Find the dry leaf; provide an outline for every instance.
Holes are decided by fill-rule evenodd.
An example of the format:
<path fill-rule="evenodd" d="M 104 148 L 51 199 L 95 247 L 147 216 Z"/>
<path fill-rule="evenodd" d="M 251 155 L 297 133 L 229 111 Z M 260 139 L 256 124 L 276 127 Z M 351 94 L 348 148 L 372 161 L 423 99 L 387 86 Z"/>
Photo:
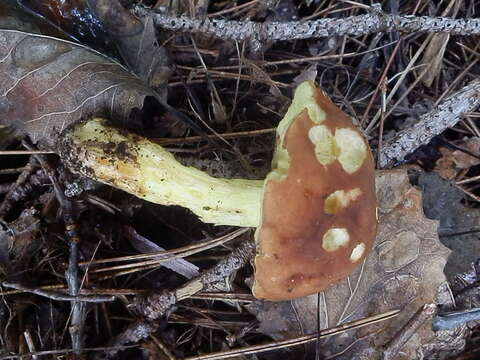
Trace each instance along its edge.
<path fill-rule="evenodd" d="M 2 115 L 0 125 L 12 125 L 23 130 L 35 141 L 43 139 L 50 145 L 54 145 L 59 132 L 72 123 L 93 114 L 107 116 L 118 121 L 126 121 L 132 108 L 141 108 L 146 97 L 151 96 L 161 101 L 156 93 L 120 64 L 105 56 L 82 45 L 58 38 L 45 35 L 45 28 L 36 27 L 35 24 L 19 21 L 23 15 L 13 10 L 0 14 L 0 111 Z"/>
<path fill-rule="evenodd" d="M 479 160 L 480 153 L 480 138 L 475 137 L 473 138 L 469 138 L 459 144 L 458 146 L 467 150 L 471 153 L 478 156 L 476 157 L 475 157 L 463 151 L 459 150 L 455 150 L 452 154 L 453 160 L 458 169 L 467 169 L 473 166 L 480 165 L 480 158 Z"/>
<path fill-rule="evenodd" d="M 455 178 L 458 172 L 452 157 L 452 150 L 442 147 L 438 149 L 442 156 L 437 160 L 435 164 L 434 171 L 438 173 L 442 178 L 451 180 Z"/>
<path fill-rule="evenodd" d="M 170 68 L 170 62 L 166 50 L 158 45 L 152 14 L 139 17 L 133 15 L 122 6 L 118 0 L 89 0 L 90 6 L 94 9 L 96 14 L 114 39 L 116 43 L 124 61 L 133 72 L 152 87 L 158 90 L 158 87 L 165 85 L 172 72 Z"/>
<path fill-rule="evenodd" d="M 428 68 L 428 69 L 422 79 L 425 86 L 430 87 L 435 79 L 439 74 L 442 67 L 442 64 L 446 47 L 450 38 L 450 34 L 446 33 L 442 33 L 440 34 L 432 34 L 428 45 L 424 53 L 423 58 L 421 63 Z M 424 71 L 424 67 L 420 70 Z"/>
<path fill-rule="evenodd" d="M 442 147 L 439 150 L 442 155 L 436 162 L 434 170 L 440 174 L 444 179 L 454 179 L 460 170 L 467 169 L 480 164 L 480 142 L 480 138 L 475 137 L 473 138 L 469 138 L 455 145 L 466 150 L 472 154 L 477 155 L 477 157 L 471 155 L 464 151 L 458 150 L 453 150 L 448 148 Z"/>
<path fill-rule="evenodd" d="M 105 28 L 94 15 L 88 4 L 89 0 L 14 0 L 13 3 L 16 2 L 20 3 L 35 15 L 39 14 L 46 19 L 66 32 L 72 39 L 79 38 L 86 41 L 93 47 L 97 49 L 106 49 L 113 50 L 112 45 Z"/>
<path fill-rule="evenodd" d="M 421 62 L 426 68 L 422 68 L 422 72 L 426 70 L 422 79 L 422 82 L 428 87 L 430 87 L 435 79 L 439 74 L 442 68 L 442 64 L 447 44 L 450 38 L 450 34 L 446 33 L 439 33 L 435 34 L 430 34 L 426 41 L 430 42 L 426 48 Z M 449 16 L 454 18 L 457 14 L 459 9 L 462 5 L 462 1 L 450 0 L 450 1 L 446 8 L 442 12 L 441 16 Z"/>
<path fill-rule="evenodd" d="M 439 242 L 437 232 L 438 222 L 426 218 L 423 213 L 421 191 L 411 186 L 405 169 L 377 172 L 377 194 L 379 202 L 379 230 L 373 250 L 361 267 L 351 276 L 318 295 L 314 295 L 289 302 L 278 303 L 256 302 L 251 308 L 261 322 L 260 331 L 277 339 L 281 339 L 316 331 L 319 317 L 321 329 L 395 309 L 402 309 L 398 317 L 388 322 L 347 333 L 327 340 L 321 344 L 322 357 L 337 355 L 334 359 L 378 359 L 382 353 L 381 347 L 386 344 L 419 307 L 426 303 L 434 302 L 440 286 L 446 282 L 443 269 L 450 251 Z M 415 335 L 408 343 L 399 359 L 418 359 L 423 348 L 436 342 L 436 335 L 427 323 Z"/>

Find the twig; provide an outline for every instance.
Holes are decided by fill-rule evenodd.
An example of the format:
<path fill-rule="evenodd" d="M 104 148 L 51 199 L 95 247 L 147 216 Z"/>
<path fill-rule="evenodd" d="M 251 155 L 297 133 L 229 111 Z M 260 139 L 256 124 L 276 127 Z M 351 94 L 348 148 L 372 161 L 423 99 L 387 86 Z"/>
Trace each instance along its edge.
<path fill-rule="evenodd" d="M 425 304 L 419 309 L 399 331 L 395 335 L 391 341 L 387 344 L 382 357 L 382 360 L 393 360 L 401 349 L 406 343 L 425 322 L 433 317 L 437 311 L 437 304 Z"/>
<path fill-rule="evenodd" d="M 14 184 L 10 188 L 5 197 L 3 201 L 0 205 L 0 218 L 5 217 L 16 202 L 21 199 L 24 194 L 22 185 L 26 184 L 29 178 L 33 172 L 36 168 L 36 167 L 30 160 L 27 165 L 26 165 Z"/>
<path fill-rule="evenodd" d="M 267 128 L 269 129 L 264 129 L 248 131 L 244 131 L 225 133 L 220 133 L 217 135 L 193 136 L 184 138 L 156 138 L 150 139 L 161 145 L 181 144 L 183 145 L 188 143 L 195 142 L 205 141 L 210 138 L 212 139 L 220 136 L 226 139 L 230 138 L 249 137 L 268 134 L 274 134 L 276 130 L 275 128 Z"/>
<path fill-rule="evenodd" d="M 69 262 L 67 271 L 65 273 L 70 295 L 77 298 L 80 288 L 80 283 L 78 273 L 79 244 L 80 240 L 77 231 L 77 227 L 71 215 L 71 206 L 70 201 L 65 198 L 63 199 L 66 201 L 68 210 L 64 209 L 63 215 L 66 228 L 66 232 L 69 239 Z M 83 347 L 83 339 L 84 323 L 86 315 L 86 309 L 85 304 L 76 300 L 71 301 L 72 311 L 72 315 L 69 330 L 72 340 L 72 346 L 76 354 L 80 353 L 80 352 Z"/>
<path fill-rule="evenodd" d="M 379 163 L 380 168 L 391 166 L 398 162 L 403 161 L 404 157 L 412 152 L 422 145 L 426 144 L 448 128 L 452 127 L 459 121 L 464 113 L 474 111 L 480 104 L 480 80 L 476 79 L 458 91 L 447 98 L 433 110 L 421 116 L 419 121 L 410 128 L 398 132 L 396 136 L 384 143 Z"/>
<path fill-rule="evenodd" d="M 455 19 L 444 17 L 412 16 L 406 15 L 396 15 L 384 13 L 376 7 L 372 7 L 372 11 L 368 14 L 348 17 L 340 19 L 326 18 L 310 21 L 274 22 L 261 23 L 250 21 L 233 21 L 218 19 L 197 19 L 184 16 L 177 17 L 161 13 L 156 10 L 152 10 L 137 6 L 135 10 L 139 16 L 152 15 L 156 26 L 169 30 L 183 32 L 201 33 L 225 40 L 234 40 L 239 41 L 248 40 L 254 48 L 267 41 L 283 41 L 347 35 L 352 36 L 358 36 L 387 31 L 400 31 L 405 33 L 420 32 L 440 32 L 461 35 L 475 35 L 480 34 L 480 19 L 473 18 L 469 19 Z"/>
<path fill-rule="evenodd" d="M 153 341 L 158 348 L 162 350 L 163 353 L 168 360 L 177 360 L 177 359 L 164 343 L 159 339 L 156 337 L 152 335 L 151 336 L 151 337 Z"/>
<path fill-rule="evenodd" d="M 34 353 L 35 351 L 35 346 L 29 330 L 25 330 L 24 333 L 25 342 L 27 343 L 28 348 L 31 353 Z M 40 358 L 36 355 L 32 355 L 32 360 L 37 360 Z"/>
<path fill-rule="evenodd" d="M 0 150 L 0 155 L 9 155 L 7 156 L 14 155 L 26 155 L 45 154 L 53 154 L 57 153 L 53 151 L 35 150 L 2 150 L 1 152 Z"/>
<path fill-rule="evenodd" d="M 135 272 L 158 268 L 159 264 L 174 269 L 174 267 L 168 265 L 168 263 L 206 250 L 220 245 L 237 238 L 251 230 L 248 228 L 241 228 L 214 239 L 199 242 L 175 249 L 159 251 L 152 253 L 136 255 L 132 255 L 120 257 L 95 260 L 88 262 L 79 263 L 79 265 L 87 265 L 114 262 L 131 261 L 133 260 L 158 258 L 155 260 L 147 260 L 121 265 L 112 266 L 89 271 L 95 280 L 105 280 L 114 277 L 124 276 Z M 188 280 L 198 275 L 197 271 L 189 275 Z M 108 275 L 97 275 L 100 273 L 109 271 Z"/>
<path fill-rule="evenodd" d="M 135 308 L 133 310 L 138 314 L 151 320 L 157 319 L 166 313 L 169 308 L 175 303 L 188 297 L 206 288 L 210 285 L 221 281 L 228 276 L 245 265 L 253 257 L 255 250 L 255 244 L 251 241 L 245 241 L 229 255 L 218 263 L 213 267 L 203 272 L 200 276 L 193 279 L 175 290 L 158 294 L 158 293 L 147 296 L 138 297 L 134 303 Z"/>
<path fill-rule="evenodd" d="M 57 350 L 53 350 L 39 351 L 31 353 L 23 354 L 12 354 L 0 356 L 0 360 L 15 359 L 27 359 L 33 356 L 41 356 L 50 355 L 65 354 L 72 353 L 74 349 L 61 349 Z M 119 351 L 120 350 L 129 349 L 135 346 L 121 346 L 123 347 L 112 348 L 104 347 L 100 347 L 84 348 L 83 351 L 88 352 L 94 352 L 115 350 Z"/>
<path fill-rule="evenodd" d="M 1 285 L 5 287 L 23 291 L 48 298 L 57 301 L 73 301 L 86 302 L 97 303 L 113 301 L 115 300 L 115 296 L 89 295 L 81 295 L 71 296 L 71 295 L 49 290 L 45 290 L 40 288 L 36 288 L 16 283 L 2 282 Z"/>
<path fill-rule="evenodd" d="M 469 321 L 480 321 L 480 308 L 468 309 L 470 310 L 457 311 L 444 314 L 438 315 L 432 320 L 432 329 L 435 331 L 444 330 L 448 330 L 453 329 Z"/>
<path fill-rule="evenodd" d="M 19 168 L 14 168 L 0 169 L 0 175 L 4 175 L 20 173 L 26 168 L 24 167 L 17 167 Z"/>
<path fill-rule="evenodd" d="M 317 340 L 317 337 L 324 338 L 331 336 L 350 330 L 362 327 L 390 319 L 398 315 L 399 311 L 398 310 L 394 310 L 388 312 L 363 319 L 350 322 L 328 329 L 322 330 L 318 333 L 306 335 L 301 337 L 280 341 L 276 341 L 265 344 L 246 347 L 243 348 L 196 356 L 186 358 L 185 360 L 217 360 L 224 359 L 269 351 L 300 345 L 312 342 Z"/>
<path fill-rule="evenodd" d="M 141 254 L 124 256 L 112 258 L 108 258 L 89 261 L 80 262 L 79 266 L 90 265 L 95 265 L 116 262 L 128 262 L 140 260 L 155 259 L 151 264 L 156 264 L 178 258 L 182 258 L 193 255 L 206 250 L 219 246 L 239 237 L 249 231 L 249 228 L 240 228 L 214 239 L 206 240 L 185 246 L 169 250 L 164 250 Z M 142 263 L 142 265 L 150 265 L 150 263 Z M 90 271 L 92 274 L 94 271 Z"/>
<path fill-rule="evenodd" d="M 178 288 L 174 290 L 151 294 L 147 296 L 137 297 L 129 307 L 133 312 L 146 319 L 138 321 L 132 324 L 114 339 L 110 344 L 114 346 L 119 346 L 131 342 L 137 342 L 147 337 L 157 329 L 158 325 L 155 320 L 166 314 L 172 307 L 175 303 L 192 295 L 206 288 L 211 284 L 216 283 L 229 276 L 242 267 L 252 258 L 255 252 L 255 246 L 254 242 L 249 240 L 242 243 L 229 255 L 218 263 L 213 267 L 205 271 L 199 276 L 195 278 Z M 110 355 L 114 355 L 111 351 Z"/>
<path fill-rule="evenodd" d="M 233 301 L 239 303 L 248 303 L 252 302 L 256 300 L 251 293 L 233 293 L 211 292 L 202 292 L 193 295 L 189 298 L 196 299 L 208 300 L 219 301 Z"/>
<path fill-rule="evenodd" d="M 39 162 L 45 172 L 53 185 L 54 191 L 57 199 L 62 208 L 62 213 L 65 226 L 65 232 L 69 241 L 69 261 L 68 268 L 65 274 L 69 293 L 73 299 L 71 302 L 72 312 L 69 329 L 70 334 L 72 341 L 72 347 L 78 355 L 83 347 L 83 338 L 84 324 L 86 316 L 86 303 L 75 299 L 79 295 L 80 283 L 78 273 L 78 267 L 79 249 L 78 244 L 80 240 L 76 223 L 73 216 L 72 206 L 71 201 L 67 199 L 61 186 L 57 180 L 55 171 L 50 165 L 43 155 L 38 154 L 34 154 L 35 159 Z M 35 149 L 27 142 L 23 140 L 23 145 L 29 150 L 34 151 Z"/>
<path fill-rule="evenodd" d="M 378 139 L 378 160 L 380 159 L 382 152 L 383 139 L 384 125 L 385 120 L 386 104 L 386 95 L 387 87 L 386 80 L 385 76 L 382 80 L 382 82 L 379 86 L 381 91 L 381 108 L 380 123 Z"/>
<path fill-rule="evenodd" d="M 48 177 L 42 169 L 38 169 L 33 174 L 28 164 L 24 167 L 24 171 L 19 176 L 13 185 L 8 185 L 9 187 L 2 203 L 0 206 L 0 218 L 1 218 L 7 215 L 12 207 L 17 203 L 31 195 L 36 189 L 45 185 L 45 184 L 49 184 Z"/>

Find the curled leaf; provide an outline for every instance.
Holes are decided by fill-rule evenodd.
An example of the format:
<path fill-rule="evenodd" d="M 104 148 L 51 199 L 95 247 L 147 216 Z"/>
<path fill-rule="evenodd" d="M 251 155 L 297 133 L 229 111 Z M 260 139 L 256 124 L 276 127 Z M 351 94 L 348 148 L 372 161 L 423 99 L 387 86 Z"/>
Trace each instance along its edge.
<path fill-rule="evenodd" d="M 0 22 L 0 111 L 2 115 L 0 125 L 12 125 L 29 135 L 33 141 L 43 140 L 47 145 L 54 146 L 58 136 L 69 125 L 92 115 L 99 115 L 126 122 L 132 109 L 141 108 L 146 97 L 150 96 L 160 101 L 158 94 L 119 63 L 85 46 L 57 37 L 47 35 L 38 27 L 18 20 L 23 15 L 13 10 L 5 15 Z"/>

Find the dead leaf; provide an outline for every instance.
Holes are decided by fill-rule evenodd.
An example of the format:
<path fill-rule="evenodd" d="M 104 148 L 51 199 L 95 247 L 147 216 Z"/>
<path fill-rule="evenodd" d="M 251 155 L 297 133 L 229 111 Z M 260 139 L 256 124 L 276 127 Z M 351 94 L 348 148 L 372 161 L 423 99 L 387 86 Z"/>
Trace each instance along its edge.
<path fill-rule="evenodd" d="M 38 14 L 47 19 L 53 24 L 59 27 L 75 39 L 80 39 L 98 50 L 103 49 L 113 50 L 110 39 L 108 37 L 105 29 L 92 12 L 88 4 L 88 0 L 17 0 L 23 6 L 29 9 L 29 11 Z"/>
<path fill-rule="evenodd" d="M 54 26 L 47 20 L 43 17 L 38 15 L 33 11 L 25 11 L 25 6 L 29 6 L 31 4 L 24 4 L 19 0 L 14 1 L 0 1 L 0 29 L 21 30 L 27 32 L 32 32 L 45 34 L 47 33 L 51 36 L 68 40 L 74 40 L 71 36 L 59 28 Z"/>
<path fill-rule="evenodd" d="M 132 108 L 141 108 L 146 97 L 150 96 L 160 101 L 158 94 L 120 64 L 113 60 L 89 48 L 70 41 L 50 36 L 33 24 L 17 21 L 22 15 L 15 11 L 2 14 L 0 24 L 0 111 L 2 115 L 0 125 L 12 125 L 24 131 L 35 141 L 42 139 L 50 146 L 54 145 L 57 135 L 69 125 L 83 118 L 93 115 L 107 116 L 116 121 L 126 121 Z M 15 23 L 15 29 L 5 25 Z"/>
<path fill-rule="evenodd" d="M 107 29 L 115 41 L 122 57 L 124 61 L 128 66 L 138 77 L 157 90 L 161 86 L 165 85 L 172 72 L 170 65 L 169 57 L 165 49 L 159 45 L 157 41 L 156 32 L 153 22 L 153 14 L 136 17 L 124 8 L 118 0 L 89 0 L 90 6 L 94 9 L 97 16 Z"/>
<path fill-rule="evenodd" d="M 432 34 L 428 45 L 425 50 L 422 61 L 421 63 L 429 69 L 425 74 L 422 79 L 425 86 L 430 87 L 435 79 L 439 74 L 442 67 L 443 58 L 445 53 L 446 47 L 450 38 L 450 34 L 446 33 L 440 34 Z M 424 71 L 424 68 L 421 69 Z"/>
<path fill-rule="evenodd" d="M 400 315 L 393 320 L 328 339 L 321 343 L 321 355 L 327 357 L 335 355 L 335 359 L 378 359 L 382 353 L 382 348 L 416 311 L 422 304 L 435 302 L 440 285 L 447 283 L 443 270 L 449 251 L 439 241 L 437 233 L 438 222 L 425 218 L 422 208 L 422 196 L 419 190 L 411 186 L 406 170 L 382 171 L 377 173 L 377 195 L 379 203 L 379 226 L 377 238 L 371 253 L 364 263 L 354 274 L 320 294 L 280 303 L 256 302 L 250 308 L 261 322 L 260 331 L 278 340 L 317 331 L 318 320 L 321 329 L 395 309 L 401 309 Z M 424 346 L 434 344 L 437 339 L 429 324 L 425 324 L 406 345 L 398 359 L 418 359 Z"/>
<path fill-rule="evenodd" d="M 476 155 L 477 157 L 471 155 L 464 151 L 458 150 L 454 150 L 452 153 L 452 157 L 454 162 L 458 169 L 467 169 L 473 166 L 480 165 L 480 160 L 478 156 L 480 156 L 480 138 L 475 137 L 473 138 L 469 138 L 463 141 L 459 145 L 459 147 L 464 148 L 472 154 Z"/>
<path fill-rule="evenodd" d="M 427 68 L 422 68 L 422 72 L 426 70 L 422 78 L 422 82 L 428 87 L 430 87 L 435 79 L 440 73 L 447 44 L 450 38 L 450 34 L 446 33 L 439 33 L 435 34 L 430 34 L 426 40 L 428 44 L 426 48 L 421 63 Z M 450 1 L 446 8 L 442 12 L 441 16 L 448 16 L 455 18 L 462 3 L 461 1 L 451 0 Z"/>
<path fill-rule="evenodd" d="M 436 162 L 434 170 L 440 174 L 444 179 L 454 179 L 460 170 L 467 169 L 480 164 L 480 138 L 476 137 L 473 137 L 456 144 L 460 148 L 465 149 L 466 151 L 450 149 L 442 146 L 439 150 L 442 155 Z"/>
<path fill-rule="evenodd" d="M 438 149 L 442 156 L 437 160 L 435 164 L 434 171 L 438 173 L 442 178 L 451 180 L 455 178 L 458 172 L 452 157 L 452 150 L 442 147 Z"/>

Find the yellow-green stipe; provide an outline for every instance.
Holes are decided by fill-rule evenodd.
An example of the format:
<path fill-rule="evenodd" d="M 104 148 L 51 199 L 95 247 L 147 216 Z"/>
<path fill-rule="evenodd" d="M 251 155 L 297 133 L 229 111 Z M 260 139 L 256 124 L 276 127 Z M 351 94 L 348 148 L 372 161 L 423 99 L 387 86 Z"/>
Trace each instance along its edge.
<path fill-rule="evenodd" d="M 145 138 L 110 127 L 105 119 L 96 118 L 76 125 L 72 131 L 68 132 L 62 152 L 62 157 L 77 171 L 85 175 L 133 194 L 140 198 L 163 205 L 177 205 L 188 208 L 205 222 L 223 225 L 230 225 L 246 227 L 258 227 L 261 206 L 263 181 L 234 179 L 215 178 L 195 168 L 184 166 L 175 160 L 174 156 L 159 145 Z"/>

